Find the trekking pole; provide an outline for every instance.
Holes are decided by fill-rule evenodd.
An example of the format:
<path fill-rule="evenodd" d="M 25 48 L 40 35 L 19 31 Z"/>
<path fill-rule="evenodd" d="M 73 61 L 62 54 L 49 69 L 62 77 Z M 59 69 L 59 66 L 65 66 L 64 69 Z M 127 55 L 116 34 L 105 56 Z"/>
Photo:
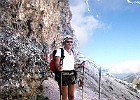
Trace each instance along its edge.
<path fill-rule="evenodd" d="M 99 100 L 100 100 L 100 88 L 101 76 L 101 66 L 99 69 Z"/>
<path fill-rule="evenodd" d="M 82 82 L 83 80 L 82 89 L 82 100 L 84 100 L 84 66 L 83 68 L 83 78 Z"/>
<path fill-rule="evenodd" d="M 60 100 L 62 100 L 62 80 L 63 74 L 62 76 L 63 72 L 61 70 L 60 72 Z M 64 50 L 63 52 L 61 52 L 60 65 L 61 67 L 63 64 L 64 54 Z M 62 48 L 61 51 L 63 50 Z"/>
<path fill-rule="evenodd" d="M 62 71 L 60 71 L 60 100 L 62 100 Z"/>
<path fill-rule="evenodd" d="M 85 66 L 83 66 L 83 79 L 82 92 L 82 100 L 84 100 L 84 78 Z M 82 63 L 85 64 L 85 61 Z"/>

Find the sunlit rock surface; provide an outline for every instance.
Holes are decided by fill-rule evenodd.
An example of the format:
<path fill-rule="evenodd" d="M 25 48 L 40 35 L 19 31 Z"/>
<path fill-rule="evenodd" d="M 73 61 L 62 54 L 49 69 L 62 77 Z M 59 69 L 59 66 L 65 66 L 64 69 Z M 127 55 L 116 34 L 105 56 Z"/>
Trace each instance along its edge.
<path fill-rule="evenodd" d="M 41 41 L 47 41 L 47 42 L 51 48 L 58 47 L 60 46 L 60 43 L 63 36 L 67 34 L 72 34 L 72 30 L 73 31 L 70 25 L 70 21 L 72 17 L 72 15 L 69 8 L 68 1 L 69 0 L 1 0 L 0 5 L 0 11 L 1 9 L 0 16 L 1 14 L 0 22 L 1 30 L 5 29 L 6 28 L 10 28 L 10 29 L 13 33 L 23 35 L 26 37 L 32 37 L 30 36 L 37 38 Z"/>
<path fill-rule="evenodd" d="M 60 47 L 61 45 L 62 39 L 66 34 L 70 34 L 73 35 L 73 31 L 70 25 L 70 21 L 72 16 L 69 8 L 68 1 L 69 0 L 0 0 L 0 99 L 7 100 L 20 100 L 18 99 L 25 100 L 35 100 L 37 97 L 37 95 L 43 95 L 43 92 L 42 83 L 47 77 L 51 75 L 50 71 L 48 67 L 48 62 L 45 57 L 45 53 L 50 53 L 55 49 Z"/>

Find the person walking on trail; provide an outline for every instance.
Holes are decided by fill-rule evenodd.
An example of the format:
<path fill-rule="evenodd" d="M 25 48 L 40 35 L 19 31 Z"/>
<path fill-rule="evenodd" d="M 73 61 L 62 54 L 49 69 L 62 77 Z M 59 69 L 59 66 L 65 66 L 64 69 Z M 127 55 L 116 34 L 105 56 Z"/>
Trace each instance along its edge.
<path fill-rule="evenodd" d="M 58 49 L 55 56 L 55 66 L 58 71 L 55 74 L 55 79 L 58 83 L 60 90 L 60 92 L 62 96 L 62 100 L 74 100 L 74 95 L 76 80 L 76 73 L 75 68 L 78 68 L 78 65 L 74 64 L 75 62 L 75 57 L 73 51 L 71 49 L 73 46 L 73 38 L 70 36 L 68 35 L 64 38 L 63 43 L 64 55 L 63 64 L 59 64 L 61 63 L 61 49 Z"/>

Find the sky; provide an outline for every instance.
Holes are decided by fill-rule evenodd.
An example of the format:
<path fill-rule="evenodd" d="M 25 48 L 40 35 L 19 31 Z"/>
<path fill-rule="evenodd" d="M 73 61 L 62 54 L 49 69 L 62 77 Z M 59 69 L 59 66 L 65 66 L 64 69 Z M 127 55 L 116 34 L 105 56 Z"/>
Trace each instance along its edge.
<path fill-rule="evenodd" d="M 140 72 L 140 0 L 88 0 L 69 0 L 70 4 L 70 8 L 72 13 L 72 16 L 71 25 L 74 30 L 74 34 L 75 34 L 79 42 L 79 51 L 85 56 L 93 61 L 97 64 L 101 66 L 102 68 L 109 69 L 110 72 L 115 73 L 131 73 Z"/>

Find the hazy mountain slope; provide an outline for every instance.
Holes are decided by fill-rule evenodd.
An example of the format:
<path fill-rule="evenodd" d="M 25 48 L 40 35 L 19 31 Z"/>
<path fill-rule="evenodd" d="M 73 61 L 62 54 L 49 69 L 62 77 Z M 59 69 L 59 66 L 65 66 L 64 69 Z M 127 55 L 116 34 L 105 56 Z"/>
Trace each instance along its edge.
<path fill-rule="evenodd" d="M 138 100 L 140 99 L 140 95 L 137 90 L 138 89 L 133 88 L 134 85 L 123 81 L 119 79 L 116 79 L 113 75 L 108 72 L 104 73 L 102 73 L 101 80 L 101 97 L 102 99 L 117 100 Z M 90 93 L 88 94 L 93 94 L 94 97 L 98 98 L 99 86 L 99 72 L 97 68 L 97 67 L 94 62 L 89 60 L 90 59 L 87 59 L 83 56 L 79 58 L 82 60 L 86 60 L 86 65 L 87 65 L 85 69 L 85 86 L 84 84 L 85 88 L 85 92 Z"/>

